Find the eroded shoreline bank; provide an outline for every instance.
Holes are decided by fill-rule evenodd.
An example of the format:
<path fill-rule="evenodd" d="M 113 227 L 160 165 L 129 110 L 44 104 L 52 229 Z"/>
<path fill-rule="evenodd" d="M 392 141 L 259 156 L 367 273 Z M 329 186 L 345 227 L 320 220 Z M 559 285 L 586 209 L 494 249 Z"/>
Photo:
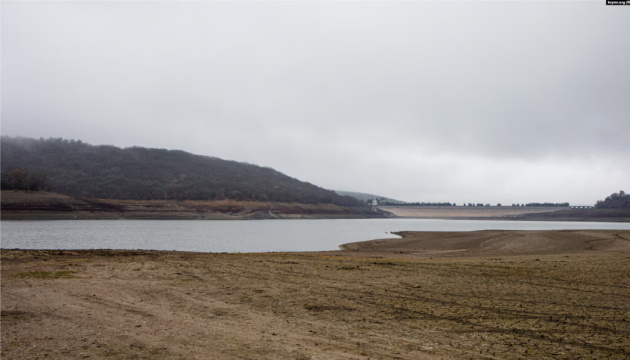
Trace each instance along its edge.
<path fill-rule="evenodd" d="M 388 214 L 368 206 L 344 206 L 332 204 L 319 204 L 218 200 L 205 201 L 201 200 L 126 200 L 77 198 L 55 193 L 14 191 L 3 190 L 1 196 L 2 218 L 8 220 L 113 220 L 121 219 L 145 220 L 249 220 L 272 219 L 341 219 L 364 218 L 386 218 Z"/>

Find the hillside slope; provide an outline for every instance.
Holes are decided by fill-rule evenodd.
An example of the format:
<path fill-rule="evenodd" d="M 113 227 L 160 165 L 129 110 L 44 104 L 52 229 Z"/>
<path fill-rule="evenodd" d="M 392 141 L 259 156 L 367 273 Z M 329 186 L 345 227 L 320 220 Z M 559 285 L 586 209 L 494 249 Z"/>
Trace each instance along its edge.
<path fill-rule="evenodd" d="M 205 156 L 191 154 L 184 151 L 135 147 L 122 149 L 112 146 L 94 146 L 79 141 L 59 139 L 38 139 L 1 137 L 2 189 L 27 187 L 24 182 L 37 181 L 37 187 L 74 197 L 133 200 L 161 200 L 166 199 L 189 200 L 223 200 L 336 204 L 341 205 L 360 205 L 356 199 L 338 195 L 334 191 L 326 190 L 309 183 L 297 180 L 270 168 Z"/>

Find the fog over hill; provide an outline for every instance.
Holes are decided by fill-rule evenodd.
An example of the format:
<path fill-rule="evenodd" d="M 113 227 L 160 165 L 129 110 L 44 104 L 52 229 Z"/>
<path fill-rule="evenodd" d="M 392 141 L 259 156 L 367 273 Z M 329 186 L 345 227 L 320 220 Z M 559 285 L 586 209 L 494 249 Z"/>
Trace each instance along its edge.
<path fill-rule="evenodd" d="M 349 196 L 357 199 L 364 202 L 376 199 L 380 201 L 385 201 L 389 203 L 405 203 L 402 201 L 393 199 L 383 196 L 373 194 L 358 192 L 347 191 L 335 190 L 336 193 L 343 196 Z"/>
<path fill-rule="evenodd" d="M 630 174 L 629 138 L 630 44 L 616 35 L 630 33 L 628 7 L 608 5 L 601 1 L 295 1 L 3 1 L 0 24 L 2 35 L 2 135 L 75 139 L 94 144 L 174 149 L 264 165 L 323 187 L 379 194 L 408 201 L 505 204 L 568 201 L 573 204 L 593 204 L 605 193 L 626 188 Z"/>
<path fill-rule="evenodd" d="M 139 147 L 121 148 L 110 146 L 94 146 L 79 141 L 63 139 L 47 139 L 15 138 L 2 136 L 1 140 L 2 180 L 2 189 L 34 187 L 72 196 L 111 199 L 166 199 L 217 200 L 222 199 L 311 203 L 329 203 L 341 205 L 356 205 L 361 203 L 353 198 L 339 195 L 334 192 L 288 176 L 270 168 L 205 156 L 196 155 L 177 150 L 153 149 Z"/>

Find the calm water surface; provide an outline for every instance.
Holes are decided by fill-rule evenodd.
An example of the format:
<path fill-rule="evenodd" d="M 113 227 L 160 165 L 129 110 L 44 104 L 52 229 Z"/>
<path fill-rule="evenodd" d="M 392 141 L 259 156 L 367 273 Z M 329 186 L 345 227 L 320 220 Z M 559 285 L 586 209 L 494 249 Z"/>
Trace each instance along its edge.
<path fill-rule="evenodd" d="M 409 230 L 424 231 L 467 231 L 492 229 L 515 230 L 609 229 L 621 229 L 630 230 L 630 223 L 547 222 L 409 219 L 339 219 L 335 220 L 261 220 L 257 221 L 133 220 L 70 220 L 40 221 L 1 221 L 1 247 L 5 249 L 19 248 L 24 249 L 125 249 L 170 250 L 205 252 L 268 252 L 336 250 L 341 243 L 396 237 L 389 232 Z"/>

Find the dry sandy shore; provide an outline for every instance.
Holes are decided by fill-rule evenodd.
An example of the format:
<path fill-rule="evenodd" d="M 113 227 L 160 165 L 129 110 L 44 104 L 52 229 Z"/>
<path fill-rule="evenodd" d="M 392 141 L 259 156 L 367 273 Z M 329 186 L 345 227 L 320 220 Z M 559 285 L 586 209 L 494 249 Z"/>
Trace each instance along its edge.
<path fill-rule="evenodd" d="M 630 231 L 572 231 L 526 232 L 485 231 L 466 233 L 405 233 L 405 238 L 347 245 L 343 251 L 320 253 L 218 254 L 135 251 L 2 251 L 2 299 L 1 359 L 442 359 L 630 359 Z"/>
<path fill-rule="evenodd" d="M 520 216 L 528 214 L 547 213 L 558 211 L 567 210 L 567 207 L 514 207 L 510 206 L 496 207 L 469 207 L 457 206 L 459 207 L 445 206 L 379 206 L 379 209 L 389 212 L 398 217 L 411 218 L 477 218 L 481 219 L 486 218 L 499 218 L 508 217 L 512 219 L 516 219 Z"/>

